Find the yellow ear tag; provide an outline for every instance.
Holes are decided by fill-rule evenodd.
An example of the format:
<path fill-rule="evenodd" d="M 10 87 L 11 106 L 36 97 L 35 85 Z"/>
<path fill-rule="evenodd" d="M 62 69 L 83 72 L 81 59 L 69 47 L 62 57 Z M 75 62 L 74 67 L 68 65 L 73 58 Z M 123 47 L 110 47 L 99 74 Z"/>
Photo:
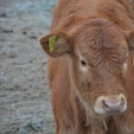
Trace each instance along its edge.
<path fill-rule="evenodd" d="M 49 52 L 52 52 L 55 48 L 57 41 L 58 37 L 56 36 L 52 36 L 49 40 Z"/>

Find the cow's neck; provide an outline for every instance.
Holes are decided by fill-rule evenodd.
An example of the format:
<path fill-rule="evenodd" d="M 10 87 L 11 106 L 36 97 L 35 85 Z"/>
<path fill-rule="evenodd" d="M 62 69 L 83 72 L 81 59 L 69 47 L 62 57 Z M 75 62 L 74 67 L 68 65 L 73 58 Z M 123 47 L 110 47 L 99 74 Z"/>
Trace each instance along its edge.
<path fill-rule="evenodd" d="M 71 92 L 72 97 L 70 98 L 75 98 L 75 109 L 74 109 L 76 113 L 77 113 L 75 118 L 76 122 L 76 127 L 79 128 L 79 125 L 82 124 L 84 128 L 85 127 L 89 127 L 89 128 L 91 127 L 95 129 L 92 131 L 96 130 L 96 126 L 99 130 L 103 129 L 103 131 L 107 131 L 107 127 L 106 120 L 107 122 L 107 117 L 102 115 L 102 116 L 96 114 L 94 111 L 92 106 L 84 100 L 82 98 L 80 94 L 76 88 L 76 87 L 72 81 L 71 79 L 70 82 L 72 82 L 71 85 L 71 90 L 72 94 Z M 96 125 L 97 123 L 97 127 Z"/>

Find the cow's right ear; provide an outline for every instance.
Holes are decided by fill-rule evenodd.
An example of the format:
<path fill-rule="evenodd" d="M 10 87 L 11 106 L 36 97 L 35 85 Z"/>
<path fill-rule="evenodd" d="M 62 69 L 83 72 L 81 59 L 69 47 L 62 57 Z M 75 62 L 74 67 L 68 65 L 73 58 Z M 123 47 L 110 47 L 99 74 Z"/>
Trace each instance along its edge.
<path fill-rule="evenodd" d="M 130 51 L 133 52 L 134 52 L 134 30 L 130 31 L 125 33 L 125 34 L 127 38 L 128 46 Z"/>
<path fill-rule="evenodd" d="M 46 36 L 41 37 L 39 40 L 40 44 L 44 50 L 49 56 L 53 57 L 57 57 L 65 54 L 69 54 L 71 50 L 71 42 L 69 37 L 66 33 L 62 32 L 57 32 L 59 33 L 53 33 Z"/>
<path fill-rule="evenodd" d="M 133 62 L 133 67 L 134 65 L 134 30 L 127 32 L 125 32 L 125 35 L 127 39 L 129 51 L 132 52 Z"/>

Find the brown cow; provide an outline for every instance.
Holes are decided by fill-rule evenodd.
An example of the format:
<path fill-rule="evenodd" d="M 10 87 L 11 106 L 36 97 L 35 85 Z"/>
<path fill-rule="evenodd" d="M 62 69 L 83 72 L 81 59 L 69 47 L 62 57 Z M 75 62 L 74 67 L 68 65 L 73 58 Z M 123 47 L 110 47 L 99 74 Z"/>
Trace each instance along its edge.
<path fill-rule="evenodd" d="M 41 38 L 40 43 L 44 50 L 49 55 L 48 72 L 48 79 L 52 94 L 52 102 L 56 125 L 56 134 L 134 134 L 134 74 L 132 53 L 134 50 L 134 8 L 131 0 L 59 0 L 57 5 L 54 10 L 53 15 L 53 21 L 50 34 Z"/>

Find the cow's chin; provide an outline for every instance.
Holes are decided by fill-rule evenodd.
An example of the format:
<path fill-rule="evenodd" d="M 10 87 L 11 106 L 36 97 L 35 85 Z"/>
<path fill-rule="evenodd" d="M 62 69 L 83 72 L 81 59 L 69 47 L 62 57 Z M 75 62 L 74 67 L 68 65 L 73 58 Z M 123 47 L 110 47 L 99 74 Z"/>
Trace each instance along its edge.
<path fill-rule="evenodd" d="M 126 97 L 121 93 L 122 94 L 111 96 L 101 96 L 97 98 L 94 106 L 94 109 L 97 114 L 109 115 L 113 115 L 118 114 L 125 112 L 127 108 L 127 104 Z"/>

